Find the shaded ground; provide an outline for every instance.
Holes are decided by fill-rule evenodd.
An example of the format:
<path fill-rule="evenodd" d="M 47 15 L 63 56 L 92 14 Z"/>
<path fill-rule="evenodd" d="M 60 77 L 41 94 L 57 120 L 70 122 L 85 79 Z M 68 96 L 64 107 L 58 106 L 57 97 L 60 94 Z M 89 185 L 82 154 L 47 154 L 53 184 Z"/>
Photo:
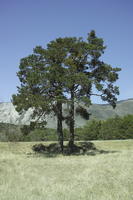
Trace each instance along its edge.
<path fill-rule="evenodd" d="M 113 151 L 101 150 L 97 149 L 95 145 L 93 144 L 95 143 L 89 142 L 85 141 L 87 142 L 79 142 L 73 146 L 73 150 L 71 150 L 68 144 L 64 145 L 64 148 L 63 155 L 91 155 L 93 156 L 99 154 L 101 154 L 114 153 L 118 151 Z M 53 157 L 59 154 L 61 154 L 61 152 L 60 147 L 58 143 L 52 143 L 48 145 L 45 145 L 41 143 L 40 144 L 36 144 L 32 146 L 32 150 L 36 153 L 42 154 L 48 156 Z"/>

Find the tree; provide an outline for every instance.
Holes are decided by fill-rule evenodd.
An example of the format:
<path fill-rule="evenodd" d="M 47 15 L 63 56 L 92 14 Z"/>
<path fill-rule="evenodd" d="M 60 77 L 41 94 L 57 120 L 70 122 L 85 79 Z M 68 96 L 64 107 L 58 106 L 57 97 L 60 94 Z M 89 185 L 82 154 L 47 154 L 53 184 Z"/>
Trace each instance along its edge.
<path fill-rule="evenodd" d="M 48 44 L 46 49 L 40 47 L 36 47 L 33 52 L 33 54 L 25 58 L 21 59 L 19 68 L 21 68 L 17 75 L 20 79 L 21 85 L 18 89 L 18 94 L 13 96 L 13 103 L 16 107 L 17 111 L 22 112 L 32 107 L 33 111 L 32 119 L 38 117 L 44 121 L 46 115 L 53 111 L 57 117 L 57 130 L 59 141 L 61 149 L 63 153 L 63 139 L 62 122 L 64 118 L 62 114 L 62 103 L 70 102 L 67 96 L 69 91 L 67 89 L 71 87 L 71 83 L 75 75 L 72 77 L 71 73 L 73 74 L 73 67 L 71 71 L 70 71 L 68 66 L 65 64 L 71 59 L 70 56 L 73 48 L 81 46 L 78 45 L 83 43 L 81 39 L 73 38 L 59 38 L 53 41 Z M 72 124 L 69 118 L 70 126 L 71 131 Z M 72 119 L 73 114 L 71 111 L 71 119 Z M 33 122 L 32 125 L 36 125 Z M 44 125 L 41 122 L 40 125 Z M 71 133 L 70 138 L 71 140 Z"/>
<path fill-rule="evenodd" d="M 25 58 L 21 59 L 19 68 L 20 70 L 17 74 L 20 80 L 21 85 L 18 89 L 18 94 L 13 96 L 13 103 L 16 107 L 17 111 L 21 112 L 30 108 L 34 109 L 33 110 L 33 114 L 31 118 L 38 119 L 40 125 L 45 125 L 45 116 L 53 111 L 57 117 L 57 131 L 60 145 L 63 153 L 63 138 L 62 123 L 64 119 L 69 126 L 70 137 L 69 140 L 69 146 L 72 152 L 73 151 L 74 141 L 75 114 L 75 110 L 79 112 L 82 115 L 89 117 L 89 114 L 86 110 L 84 106 L 85 105 L 89 106 L 91 103 L 91 95 L 101 96 L 102 100 L 109 102 L 114 108 L 116 104 L 116 97 L 119 93 L 118 87 L 114 86 L 114 82 L 118 79 L 118 71 L 120 71 L 120 68 L 114 68 L 100 60 L 100 58 L 104 52 L 105 48 L 106 48 L 103 44 L 103 39 L 96 37 L 95 31 L 91 31 L 88 35 L 87 41 L 85 41 L 81 38 L 72 37 L 60 38 L 50 42 L 45 49 L 41 47 L 36 47 L 33 52 L 33 54 Z M 63 103 L 67 103 L 69 106 L 69 111 L 68 116 L 63 117 L 62 111 L 62 107 Z M 79 104 L 79 107 L 75 109 L 75 103 Z M 93 92 L 94 87 L 97 92 Z M 31 123 L 35 125 L 37 123 Z"/>

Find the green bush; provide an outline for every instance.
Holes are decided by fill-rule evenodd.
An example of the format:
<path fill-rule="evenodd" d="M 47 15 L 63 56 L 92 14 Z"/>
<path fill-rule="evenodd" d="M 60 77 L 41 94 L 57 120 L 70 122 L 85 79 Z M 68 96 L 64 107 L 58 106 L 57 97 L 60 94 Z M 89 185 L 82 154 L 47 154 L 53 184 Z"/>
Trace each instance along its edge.
<path fill-rule="evenodd" d="M 32 131 L 28 134 L 23 136 L 23 140 L 26 141 L 57 141 L 57 134 L 55 129 L 46 128 L 44 129 L 36 129 Z"/>
<path fill-rule="evenodd" d="M 102 122 L 101 121 L 93 120 L 91 121 L 89 121 L 84 127 L 80 128 L 76 128 L 75 131 L 75 139 L 78 140 L 94 140 L 98 139 L 99 135 L 99 130 L 100 132 Z"/>
<path fill-rule="evenodd" d="M 102 140 L 119 139 L 133 139 L 133 115 L 129 115 L 122 117 L 118 117 L 118 116 L 114 118 L 105 120 L 106 121 L 100 121 L 94 120 L 90 121 L 87 125 L 82 128 L 82 135 L 83 135 L 86 137 L 83 139 L 88 140 Z"/>

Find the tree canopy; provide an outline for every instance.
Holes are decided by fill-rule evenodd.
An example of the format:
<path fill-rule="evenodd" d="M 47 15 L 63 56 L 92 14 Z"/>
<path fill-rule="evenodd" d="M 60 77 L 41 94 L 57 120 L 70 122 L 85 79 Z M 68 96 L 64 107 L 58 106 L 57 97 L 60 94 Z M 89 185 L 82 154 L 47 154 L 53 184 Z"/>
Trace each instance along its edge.
<path fill-rule="evenodd" d="M 121 68 L 113 67 L 100 59 L 106 48 L 103 39 L 96 36 L 95 31 L 91 31 L 88 35 L 87 40 L 83 40 L 83 38 L 70 37 L 58 38 L 55 40 L 48 43 L 46 48 L 39 46 L 35 47 L 32 54 L 20 60 L 19 71 L 17 74 L 21 83 L 20 87 L 18 87 L 18 93 L 13 96 L 13 103 L 16 107 L 17 111 L 22 112 L 31 108 L 33 109 L 33 113 L 32 118 L 36 121 L 38 121 L 41 126 L 46 125 L 45 116 L 53 111 L 57 118 L 57 131 L 62 153 L 63 151 L 63 130 L 62 123 L 64 119 L 69 127 L 70 136 L 69 143 L 71 151 L 73 151 L 74 139 L 74 117 L 77 110 L 84 118 L 89 116 L 84 106 L 85 105 L 89 106 L 91 103 L 91 96 L 94 95 L 101 97 L 102 100 L 107 102 L 115 108 L 117 99 L 116 97 L 119 93 L 119 88 L 114 84 L 118 78 L 118 73 Z M 63 117 L 62 106 L 63 104 L 68 104 L 68 115 Z M 75 110 L 75 102 L 79 106 Z M 34 123 L 35 126 L 38 123 Z"/>

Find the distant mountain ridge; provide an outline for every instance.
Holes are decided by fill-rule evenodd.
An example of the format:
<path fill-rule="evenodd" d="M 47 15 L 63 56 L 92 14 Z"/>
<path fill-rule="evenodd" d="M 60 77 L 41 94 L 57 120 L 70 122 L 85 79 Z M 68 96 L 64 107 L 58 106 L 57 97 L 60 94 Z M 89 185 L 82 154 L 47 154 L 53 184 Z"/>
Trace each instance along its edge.
<path fill-rule="evenodd" d="M 118 116 L 123 116 L 128 114 L 132 114 L 133 116 L 133 98 L 130 98 L 130 99 L 118 101 L 117 104 L 116 108 L 114 109 L 108 104 L 94 104 L 87 108 L 88 112 L 91 114 L 90 119 L 97 119 L 104 120 L 110 118 L 112 118 Z M 30 120 L 30 116 L 32 112 L 32 110 L 30 109 L 26 112 L 25 112 L 21 115 L 19 115 L 12 103 L 0 103 L 0 122 L 7 123 L 15 124 L 19 125 L 24 124 L 29 124 Z M 48 115 L 46 119 L 47 121 L 47 127 L 54 128 L 56 128 L 56 117 L 52 114 L 50 115 Z M 75 123 L 76 127 L 80 127 L 86 124 L 87 120 L 85 120 L 80 116 L 76 114 L 75 115 Z M 64 113 L 66 112 L 65 110 L 67 109 L 66 105 L 64 105 Z M 65 127 L 66 127 L 65 123 L 64 126 Z"/>

